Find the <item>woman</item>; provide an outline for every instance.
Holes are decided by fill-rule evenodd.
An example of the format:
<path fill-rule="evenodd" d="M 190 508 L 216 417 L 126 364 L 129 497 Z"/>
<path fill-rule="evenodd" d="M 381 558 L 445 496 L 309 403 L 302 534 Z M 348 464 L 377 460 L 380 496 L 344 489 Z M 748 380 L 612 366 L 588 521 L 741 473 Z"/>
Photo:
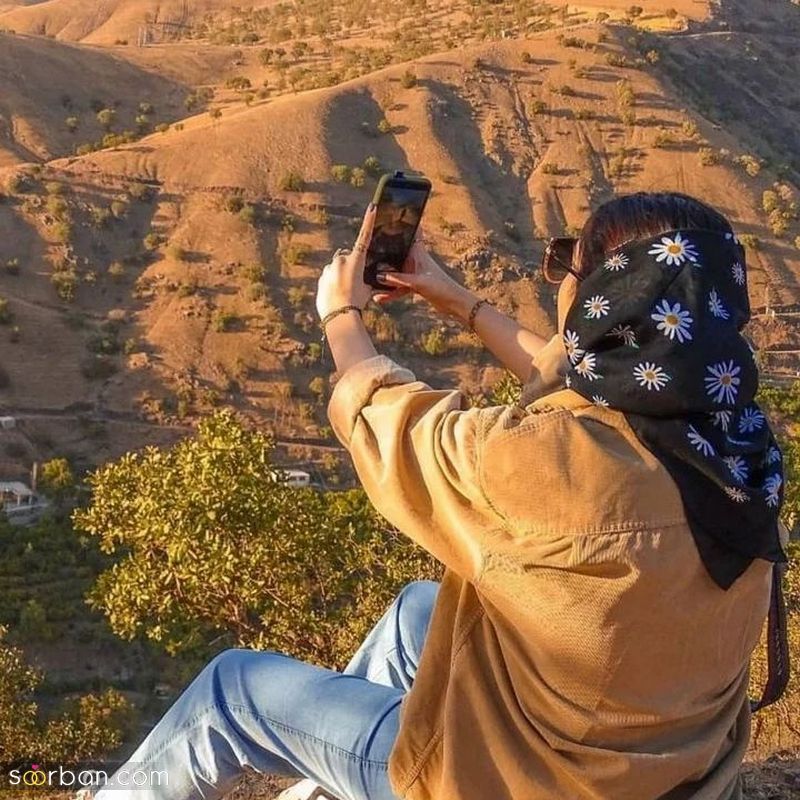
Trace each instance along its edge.
<path fill-rule="evenodd" d="M 354 253 L 336 255 L 320 278 L 317 305 L 340 376 L 330 402 L 330 419 L 373 503 L 386 517 L 448 567 L 442 584 L 414 584 L 400 595 L 342 675 L 270 653 L 229 651 L 205 669 L 132 758 L 132 762 L 169 771 L 170 789 L 136 794 L 137 799 L 219 797 L 247 767 L 306 777 L 286 797 L 337 797 L 343 800 L 536 800 L 549 798 L 725 800 L 741 797 L 738 771 L 749 737 L 748 662 L 769 607 L 773 564 L 784 561 L 777 520 L 782 494 L 781 456 L 762 411 L 753 403 L 758 371 L 740 330 L 749 317 L 743 251 L 726 219 L 702 203 L 678 194 L 642 194 L 611 201 L 589 219 L 569 261 L 546 264 L 548 278 L 559 279 L 557 336 L 547 343 L 449 279 L 417 241 L 404 274 L 386 275 L 380 301 L 411 290 L 471 326 L 491 351 L 526 383 L 518 406 L 468 409 L 460 392 L 431 389 L 406 369 L 377 354 L 360 315 L 372 292 L 361 278 L 376 209 L 368 210 Z M 769 690 L 771 700 L 785 677 L 781 672 Z"/>

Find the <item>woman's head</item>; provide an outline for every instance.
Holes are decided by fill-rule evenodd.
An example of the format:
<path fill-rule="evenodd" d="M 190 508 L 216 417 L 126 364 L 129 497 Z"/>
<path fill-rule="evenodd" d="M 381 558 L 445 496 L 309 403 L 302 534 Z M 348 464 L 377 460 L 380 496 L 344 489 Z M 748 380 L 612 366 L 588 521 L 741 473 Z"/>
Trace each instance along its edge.
<path fill-rule="evenodd" d="M 723 215 L 708 205 L 692 197 L 678 193 L 652 193 L 640 192 L 615 199 L 600 206 L 588 219 L 577 241 L 573 254 L 572 268 L 582 276 L 587 276 L 603 263 L 606 255 L 626 242 L 634 240 L 651 238 L 663 232 L 680 229 L 685 230 L 701 229 L 728 233 L 732 231 L 731 225 Z M 574 300 L 578 285 L 578 280 L 569 274 L 561 285 L 558 298 L 558 322 L 560 331 L 567 313 Z"/>

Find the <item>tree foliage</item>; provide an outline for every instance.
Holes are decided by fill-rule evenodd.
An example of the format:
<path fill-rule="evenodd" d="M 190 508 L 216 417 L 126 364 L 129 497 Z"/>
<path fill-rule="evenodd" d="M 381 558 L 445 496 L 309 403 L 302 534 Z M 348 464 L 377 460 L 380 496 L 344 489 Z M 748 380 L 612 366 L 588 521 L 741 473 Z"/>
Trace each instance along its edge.
<path fill-rule="evenodd" d="M 59 715 L 46 720 L 42 718 L 33 696 L 42 679 L 41 673 L 27 664 L 21 651 L 5 641 L 6 629 L 0 625 L 0 763 L 8 764 L 22 760 L 34 759 L 68 764 L 99 757 L 121 745 L 123 733 L 131 722 L 130 705 L 117 691 L 108 690 L 102 694 L 85 695 L 70 703 Z"/>
<path fill-rule="evenodd" d="M 195 435 L 168 449 L 148 448 L 100 468 L 88 478 L 93 494 L 89 507 L 74 514 L 75 526 L 100 539 L 100 548 L 121 558 L 100 576 L 89 601 L 105 613 L 114 632 L 128 639 L 143 634 L 174 652 L 224 639 L 239 646 L 273 649 L 334 666 L 342 665 L 402 585 L 410 580 L 433 576 L 437 570 L 428 556 L 403 539 L 375 514 L 362 492 L 325 493 L 288 487 L 272 463 L 273 440 L 261 431 L 245 429 L 230 411 L 220 411 L 201 422 Z"/>

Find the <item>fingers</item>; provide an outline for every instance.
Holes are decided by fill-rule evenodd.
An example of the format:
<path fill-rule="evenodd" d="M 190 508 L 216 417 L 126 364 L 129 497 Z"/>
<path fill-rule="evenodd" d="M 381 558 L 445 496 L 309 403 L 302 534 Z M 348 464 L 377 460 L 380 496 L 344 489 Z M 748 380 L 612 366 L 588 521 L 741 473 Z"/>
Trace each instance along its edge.
<path fill-rule="evenodd" d="M 397 273 L 393 272 L 381 274 L 379 280 L 384 284 L 397 290 L 403 289 L 407 292 L 413 290 L 417 284 L 416 276 L 408 273 Z"/>
<path fill-rule="evenodd" d="M 377 207 L 373 202 L 368 208 L 363 219 L 362 225 L 354 247 L 354 251 L 361 256 L 365 255 L 372 237 L 377 211 Z"/>

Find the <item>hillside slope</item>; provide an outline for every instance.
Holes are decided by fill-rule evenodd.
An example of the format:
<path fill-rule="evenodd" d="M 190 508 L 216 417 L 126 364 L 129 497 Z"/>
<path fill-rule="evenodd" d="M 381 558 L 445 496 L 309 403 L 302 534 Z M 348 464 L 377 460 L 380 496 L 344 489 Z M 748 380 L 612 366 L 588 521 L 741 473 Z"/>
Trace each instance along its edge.
<path fill-rule="evenodd" d="M 189 88 L 175 80 L 158 75 L 104 52 L 34 37 L 0 34 L 0 167 L 16 163 L 43 161 L 72 152 L 77 143 L 102 138 L 104 130 L 95 116 L 103 108 L 113 108 L 119 127 L 135 129 L 139 103 L 145 102 L 154 105 L 157 121 L 170 121 L 185 113 L 183 104 Z"/>
<path fill-rule="evenodd" d="M 44 412 L 51 435 L 65 407 L 81 409 L 107 428 L 99 441 L 87 442 L 96 458 L 142 442 L 140 420 L 175 424 L 222 401 L 233 403 L 287 435 L 317 437 L 325 423 L 319 381 L 328 368 L 319 363 L 312 294 L 320 267 L 335 247 L 348 243 L 375 182 L 368 174 L 359 188 L 331 179 L 333 166 L 381 168 L 423 170 L 435 183 L 426 229 L 436 251 L 454 264 L 464 280 L 541 331 L 552 330 L 552 294 L 531 272 L 547 236 L 578 228 L 592 207 L 615 192 L 670 188 L 698 195 L 722 209 L 751 240 L 750 285 L 754 304 L 791 303 L 800 301 L 798 252 L 785 243 L 799 233 L 796 224 L 780 239 L 770 232 L 761 205 L 763 191 L 772 191 L 777 175 L 765 167 L 752 177 L 736 160 L 743 151 L 734 137 L 689 110 L 656 65 L 643 69 L 628 28 L 576 28 L 570 42 L 554 32 L 429 57 L 414 64 L 415 82 L 407 83 L 405 64 L 335 87 L 227 109 L 217 120 L 205 115 L 186 120 L 185 125 L 126 146 L 53 162 L 0 208 L 0 261 L 20 259 L 20 275 L 0 274 L 0 288 L 21 331 L 0 358 L 10 380 L 0 393 L 4 405 L 19 412 Z M 417 305 L 371 319 L 384 348 L 426 373 L 436 363 L 437 380 L 460 383 L 473 396 L 498 376 L 478 356 L 470 337 L 435 322 Z M 764 332 L 771 345 L 791 344 L 792 333 L 778 326 Z M 72 303 L 58 299 L 66 284 L 76 296 Z M 148 185 L 152 199 L 136 199 Z"/>

